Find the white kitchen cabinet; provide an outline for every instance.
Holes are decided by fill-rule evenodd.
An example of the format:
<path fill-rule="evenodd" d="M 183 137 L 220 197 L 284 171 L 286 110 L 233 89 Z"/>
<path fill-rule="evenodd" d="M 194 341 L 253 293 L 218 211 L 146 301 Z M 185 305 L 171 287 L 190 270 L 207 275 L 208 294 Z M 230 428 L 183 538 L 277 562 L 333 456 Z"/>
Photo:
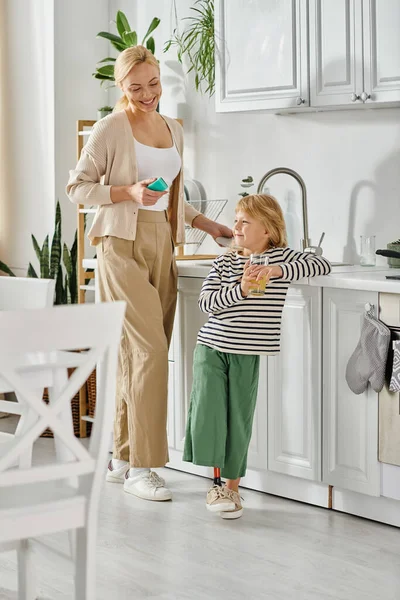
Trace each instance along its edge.
<path fill-rule="evenodd" d="M 307 30 L 307 0 L 251 0 L 215 0 L 215 23 L 217 52 L 216 69 L 216 112 L 224 112 L 269 109 L 275 110 L 301 108 L 309 105 Z"/>
<path fill-rule="evenodd" d="M 321 288 L 305 286 L 290 286 L 282 316 L 281 353 L 268 359 L 268 470 L 316 481 L 321 481 L 321 319 Z"/>
<path fill-rule="evenodd" d="M 315 107 L 349 105 L 353 103 L 361 102 L 359 95 L 363 90 L 362 22 L 361 5 L 361 0 L 310 0 L 310 13 L 309 17 L 310 37 L 310 89 L 311 105 Z"/>
<path fill-rule="evenodd" d="M 372 106 L 375 103 L 400 102 L 400 4 L 399 0 L 363 0 L 363 38 L 364 60 L 364 87 L 365 101 Z"/>
<path fill-rule="evenodd" d="M 192 383 L 193 354 L 196 344 L 198 331 L 207 320 L 207 315 L 201 312 L 198 306 L 198 300 L 203 280 L 202 278 L 180 277 L 178 287 L 178 300 L 173 339 L 173 343 L 175 362 L 170 364 L 170 378 L 168 430 L 170 447 L 179 452 L 171 454 L 170 465 L 182 468 L 182 464 L 178 464 L 181 460 L 181 453 L 183 452 L 186 420 L 189 406 Z M 248 462 L 249 467 L 267 470 L 267 359 L 262 357 L 260 363 L 260 378 L 258 398 L 253 427 L 253 433 L 249 449 Z M 190 464 L 185 462 L 184 467 L 188 472 L 193 472 Z M 174 429 L 173 444 L 171 445 L 172 435 L 169 434 Z M 170 381 L 173 376 L 174 382 Z"/>
<path fill-rule="evenodd" d="M 369 386 L 363 394 L 356 395 L 350 391 L 345 379 L 346 365 L 359 340 L 366 302 L 378 307 L 378 292 L 331 289 L 324 289 L 323 294 L 323 475 L 323 481 L 338 488 L 375 496 L 380 496 L 380 466 L 378 460 L 378 394 Z"/>
<path fill-rule="evenodd" d="M 354 106 L 367 104 L 372 106 L 388 102 L 400 102 L 400 39 L 398 33 L 400 26 L 400 4 L 398 0 L 386 0 L 378 2 L 377 0 L 310 0 L 309 9 L 310 53 L 310 102 L 312 107 Z"/>

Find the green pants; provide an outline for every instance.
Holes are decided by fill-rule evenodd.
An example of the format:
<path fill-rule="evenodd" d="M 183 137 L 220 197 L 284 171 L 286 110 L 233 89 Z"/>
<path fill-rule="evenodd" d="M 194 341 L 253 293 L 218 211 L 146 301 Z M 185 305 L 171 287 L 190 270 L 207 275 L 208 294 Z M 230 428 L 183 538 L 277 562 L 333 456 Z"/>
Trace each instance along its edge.
<path fill-rule="evenodd" d="M 248 450 L 252 432 L 252 426 L 256 403 L 259 373 L 259 356 L 226 353 L 198 344 L 194 353 L 193 376 L 193 384 L 187 424 L 183 460 L 194 464 L 221 468 L 221 474 L 224 478 L 233 479 L 245 476 Z"/>

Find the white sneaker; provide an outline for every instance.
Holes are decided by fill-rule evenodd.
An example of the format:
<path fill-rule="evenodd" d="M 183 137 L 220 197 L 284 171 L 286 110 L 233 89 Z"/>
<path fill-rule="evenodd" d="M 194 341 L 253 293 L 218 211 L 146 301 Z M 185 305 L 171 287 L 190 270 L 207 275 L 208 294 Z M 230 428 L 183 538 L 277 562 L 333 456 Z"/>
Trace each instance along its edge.
<path fill-rule="evenodd" d="M 113 465 L 112 460 L 110 460 L 108 466 L 106 477 L 106 482 L 119 483 L 124 484 L 125 476 L 130 467 L 128 462 L 123 466 L 119 468 L 114 468 Z"/>
<path fill-rule="evenodd" d="M 155 471 L 150 471 L 141 473 L 135 477 L 129 477 L 129 471 L 125 474 L 124 487 L 124 491 L 143 499 L 154 501 L 167 501 L 172 499 L 172 494 L 170 490 L 165 487 L 165 482 Z"/>

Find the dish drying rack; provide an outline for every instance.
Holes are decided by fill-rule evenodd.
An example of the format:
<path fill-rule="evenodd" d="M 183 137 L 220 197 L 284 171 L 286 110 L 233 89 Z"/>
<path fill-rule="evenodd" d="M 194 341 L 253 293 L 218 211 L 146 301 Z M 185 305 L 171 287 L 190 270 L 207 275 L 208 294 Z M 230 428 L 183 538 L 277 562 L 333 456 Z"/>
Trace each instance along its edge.
<path fill-rule="evenodd" d="M 186 225 L 185 228 L 185 244 L 177 247 L 176 252 L 176 260 L 213 259 L 218 255 L 200 254 L 196 254 L 196 252 L 199 248 L 207 235 L 207 233 Z M 227 199 L 217 199 L 213 200 L 200 200 L 196 201 L 190 200 L 187 202 L 206 217 L 213 221 L 217 220 L 222 211 L 227 203 Z"/>

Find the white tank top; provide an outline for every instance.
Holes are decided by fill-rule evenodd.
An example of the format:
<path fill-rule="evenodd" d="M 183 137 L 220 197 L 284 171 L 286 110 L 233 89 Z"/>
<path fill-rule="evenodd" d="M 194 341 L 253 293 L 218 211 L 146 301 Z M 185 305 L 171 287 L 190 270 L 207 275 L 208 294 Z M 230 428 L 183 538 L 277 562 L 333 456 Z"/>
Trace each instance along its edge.
<path fill-rule="evenodd" d="M 169 189 L 181 168 L 182 161 L 179 154 L 174 144 L 171 148 L 158 148 L 145 145 L 134 139 L 138 172 L 138 182 L 146 179 L 162 177 L 168 185 Z M 167 210 L 169 201 L 169 191 L 163 196 L 162 196 L 156 204 L 152 206 L 145 206 L 139 205 L 139 209 L 146 210 L 160 211 Z"/>

